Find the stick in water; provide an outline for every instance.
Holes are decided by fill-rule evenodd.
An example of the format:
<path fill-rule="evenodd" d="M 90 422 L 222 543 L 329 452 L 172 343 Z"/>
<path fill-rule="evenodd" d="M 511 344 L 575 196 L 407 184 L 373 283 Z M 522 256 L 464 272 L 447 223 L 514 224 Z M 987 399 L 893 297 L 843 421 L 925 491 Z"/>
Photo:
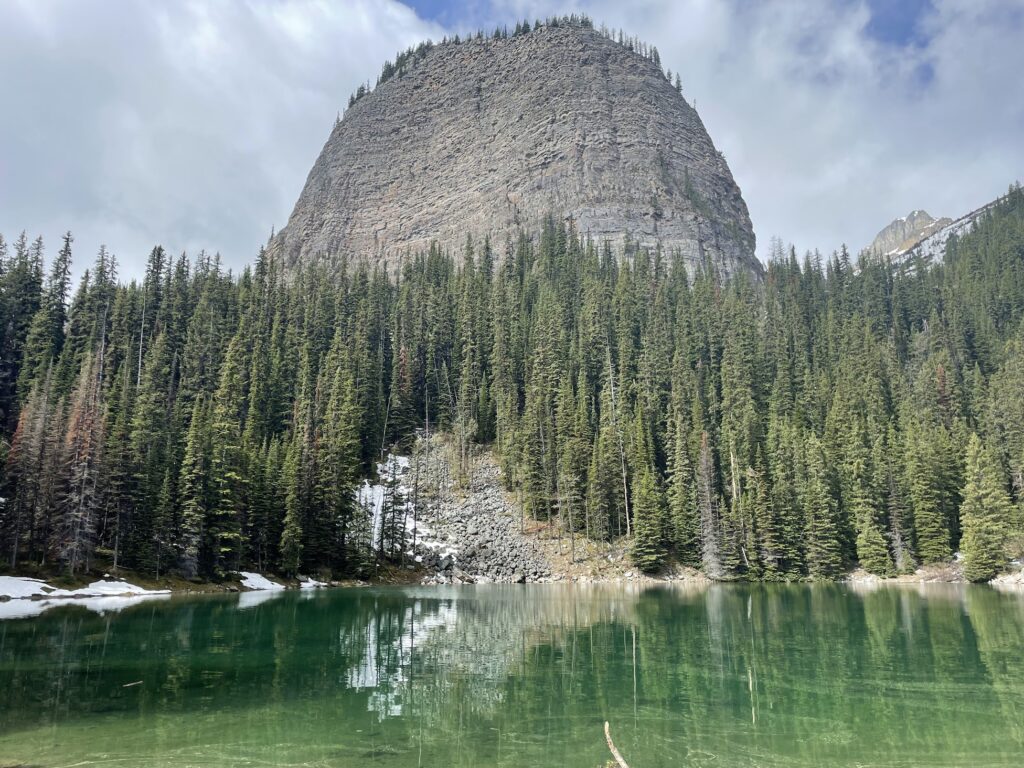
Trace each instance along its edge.
<path fill-rule="evenodd" d="M 620 767 L 621 768 L 630 768 L 626 762 L 615 746 L 610 735 L 610 729 L 609 722 L 606 720 L 604 729 L 607 743 L 612 755 Z"/>

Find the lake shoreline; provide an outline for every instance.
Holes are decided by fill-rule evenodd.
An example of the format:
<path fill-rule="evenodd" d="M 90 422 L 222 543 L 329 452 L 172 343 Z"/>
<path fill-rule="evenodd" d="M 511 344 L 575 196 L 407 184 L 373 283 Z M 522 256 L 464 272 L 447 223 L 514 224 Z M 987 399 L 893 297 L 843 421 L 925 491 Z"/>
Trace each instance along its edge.
<path fill-rule="evenodd" d="M 239 572 L 240 578 L 221 581 L 195 581 L 174 577 L 151 579 L 130 571 L 120 570 L 114 573 L 96 571 L 74 580 L 54 574 L 0 574 L 0 604 L 17 600 L 45 602 L 49 604 L 68 603 L 93 599 L 136 599 L 149 597 L 212 594 L 242 594 L 254 592 L 295 591 L 314 589 L 373 587 L 386 586 L 435 586 L 430 573 L 420 568 L 412 570 L 398 566 L 383 567 L 377 578 L 367 579 L 348 578 L 320 581 L 306 577 L 288 578 L 269 573 Z M 552 577 L 535 583 L 575 585 L 628 584 L 647 585 L 670 584 L 759 583 L 751 582 L 714 581 L 695 569 L 678 566 L 659 574 L 645 574 L 634 568 L 596 574 L 554 573 Z M 926 584 L 968 584 L 958 562 L 921 566 L 914 573 L 882 578 L 857 567 L 829 583 L 852 585 L 858 588 Z M 989 584 L 998 588 L 1024 588 L 1024 568 L 1017 566 L 995 577 Z M 467 579 L 453 583 L 480 585 L 502 583 L 485 577 Z M 38 584 L 37 588 L 29 592 L 29 581 Z M 795 580 L 787 583 L 809 583 L 809 580 Z"/>

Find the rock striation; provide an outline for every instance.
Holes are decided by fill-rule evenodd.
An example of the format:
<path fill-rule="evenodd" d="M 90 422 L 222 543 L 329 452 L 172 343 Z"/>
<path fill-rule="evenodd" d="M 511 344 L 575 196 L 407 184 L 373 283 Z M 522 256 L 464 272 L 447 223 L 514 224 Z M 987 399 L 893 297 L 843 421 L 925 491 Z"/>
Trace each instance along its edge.
<path fill-rule="evenodd" d="M 285 228 L 272 239 L 268 252 L 287 267 L 318 261 L 368 260 L 395 269 L 404 255 L 427 249 L 433 241 L 457 255 L 470 234 L 477 243 L 489 235 L 498 259 L 518 233 L 536 234 L 548 213 L 571 221 L 580 234 L 620 248 L 627 242 L 647 248 L 679 249 L 690 269 L 709 263 L 727 276 L 740 271 L 762 273 L 747 207 L 722 154 L 717 151 L 701 120 L 655 62 L 586 25 L 542 26 L 520 35 L 433 45 L 410 68 L 356 101 L 335 126 L 311 172 Z"/>

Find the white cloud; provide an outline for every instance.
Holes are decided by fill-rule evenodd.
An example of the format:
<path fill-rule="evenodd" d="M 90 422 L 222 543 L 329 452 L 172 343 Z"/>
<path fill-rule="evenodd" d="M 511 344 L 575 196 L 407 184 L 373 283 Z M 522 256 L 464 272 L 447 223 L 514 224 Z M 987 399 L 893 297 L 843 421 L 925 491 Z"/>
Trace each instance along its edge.
<path fill-rule="evenodd" d="M 751 211 L 762 256 L 774 235 L 796 243 L 798 248 L 830 251 L 845 242 L 855 249 L 867 244 L 879 228 L 916 207 L 937 215 L 958 216 L 1004 192 L 1009 183 L 1024 178 L 1024 18 L 1022 0 L 936 0 L 922 18 L 924 45 L 896 47 L 878 42 L 868 33 L 869 5 L 851 0 L 731 0 L 649 0 L 628 4 L 607 0 L 572 4 L 611 27 L 621 27 L 657 46 L 664 64 L 682 75 L 685 96 L 695 101 L 713 139 L 726 156 Z M 567 12 L 563 2 L 499 0 L 493 12 L 512 18 Z"/>
<path fill-rule="evenodd" d="M 11 237 L 22 228 L 43 234 L 53 250 L 63 229 L 74 230 L 80 266 L 105 242 L 124 262 L 123 274 L 135 275 L 150 246 L 159 241 L 172 250 L 219 250 L 234 268 L 250 262 L 272 226 L 282 226 L 336 115 L 359 82 L 374 78 L 384 60 L 401 48 L 446 33 L 394 0 L 253 0 L 236 4 L 209 0 L 155 5 L 142 0 L 24 0 L 0 5 L 0 75 L 0 232 Z M 762 255 L 774 234 L 803 248 L 860 247 L 886 222 L 915 208 L 955 216 L 995 196 L 1024 174 L 1024 2 L 1020 0 L 934 0 L 934 9 L 922 19 L 923 44 L 903 47 L 882 44 L 869 35 L 870 8 L 859 0 L 644 0 L 628 4 L 615 1 L 494 0 L 447 11 L 444 19 L 465 18 L 458 32 L 578 9 L 658 46 L 663 63 L 679 73 L 716 143 L 725 153 L 750 208 Z"/>
<path fill-rule="evenodd" d="M 0 123 L 0 231 L 9 239 L 22 229 L 43 234 L 52 252 L 65 228 L 75 232 L 77 268 L 86 267 L 102 242 L 120 257 L 124 277 L 138 276 L 150 247 L 159 242 L 172 250 L 219 250 L 234 269 L 252 261 L 272 226 L 282 227 L 335 117 L 360 82 L 375 77 L 385 59 L 427 37 L 440 38 L 445 32 L 398 3 L 378 0 L 272 0 L 241 3 L 197 2 L 154 4 L 140 0 L 27 1 L 0 4 L 0 98 L 6 116 Z"/>

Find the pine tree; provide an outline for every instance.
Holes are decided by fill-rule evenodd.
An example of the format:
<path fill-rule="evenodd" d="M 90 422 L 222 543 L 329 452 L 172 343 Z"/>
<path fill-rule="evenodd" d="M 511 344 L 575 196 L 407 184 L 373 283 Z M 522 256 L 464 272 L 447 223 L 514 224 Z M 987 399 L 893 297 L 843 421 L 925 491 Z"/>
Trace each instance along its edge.
<path fill-rule="evenodd" d="M 301 482 L 301 445 L 294 441 L 288 452 L 284 465 L 284 479 L 287 489 L 284 523 L 280 541 L 280 550 L 281 568 L 284 573 L 294 575 L 298 573 L 302 562 L 303 539 L 302 520 L 302 500 L 300 496 Z"/>
<path fill-rule="evenodd" d="M 190 425 L 187 433 L 178 486 L 181 497 L 180 565 L 183 574 L 188 578 L 194 578 L 205 565 L 201 560 L 207 515 L 211 506 L 210 489 L 210 468 L 209 464 L 210 448 L 209 411 L 205 396 L 200 395 L 193 403 Z"/>
<path fill-rule="evenodd" d="M 666 556 L 665 544 L 668 531 L 668 513 L 663 491 L 657 478 L 650 432 L 642 406 L 636 408 L 633 439 L 634 449 L 632 478 L 633 482 L 632 492 L 633 536 L 631 551 L 633 562 L 644 572 L 655 572 L 664 565 Z"/>
<path fill-rule="evenodd" d="M 671 539 L 676 555 L 682 563 L 696 567 L 700 566 L 700 528 L 695 493 L 695 482 L 682 418 L 677 416 L 671 462 L 668 495 L 669 516 L 671 523 Z"/>
<path fill-rule="evenodd" d="M 842 563 L 838 531 L 838 522 L 835 502 L 829 488 L 824 454 L 819 439 L 812 433 L 805 437 L 806 464 L 805 469 L 806 474 L 801 495 L 806 519 L 807 561 L 809 575 L 813 578 L 833 578 L 841 571 Z"/>
<path fill-rule="evenodd" d="M 664 564 L 666 554 L 663 546 L 659 522 L 666 514 L 663 495 L 657 484 L 653 471 L 647 467 L 641 467 L 634 479 L 633 503 L 634 522 L 633 539 L 631 543 L 631 558 L 640 570 L 650 573 L 659 570 Z"/>
<path fill-rule="evenodd" d="M 879 522 L 880 515 L 875 490 L 871 484 L 872 476 L 864 456 L 859 456 L 853 462 L 850 472 L 851 477 L 846 502 L 857 531 L 856 546 L 857 557 L 862 567 L 869 572 L 882 576 L 890 576 L 893 572 L 893 562 Z"/>
<path fill-rule="evenodd" d="M 62 451 L 61 492 L 57 500 L 54 548 L 58 559 L 72 576 L 89 568 L 94 545 L 98 513 L 102 507 L 104 490 L 101 484 L 100 470 L 102 466 L 105 432 L 105 415 L 102 397 L 104 349 L 102 343 L 98 352 L 88 356 L 71 399 L 66 436 Z"/>
<path fill-rule="evenodd" d="M 942 508 L 942 477 L 941 460 L 935 444 L 935 434 L 919 427 L 907 437 L 907 480 L 912 506 L 917 552 L 922 562 L 926 564 L 947 561 L 951 555 L 950 534 Z"/>
<path fill-rule="evenodd" d="M 350 372 L 345 369 L 342 361 L 338 360 L 335 366 L 325 413 L 322 421 L 316 492 L 316 505 L 322 513 L 317 516 L 318 525 L 317 550 L 312 559 L 322 566 L 327 566 L 335 557 L 344 569 L 347 565 L 350 531 L 357 513 L 355 495 L 360 473 L 360 448 L 354 385 Z"/>
<path fill-rule="evenodd" d="M 781 548 L 779 541 L 779 524 L 772 504 L 763 460 L 759 451 L 754 467 L 748 470 L 746 480 L 747 491 L 744 497 L 753 509 L 747 515 L 753 522 L 755 541 L 754 555 L 758 568 L 756 575 L 765 581 L 776 581 L 783 577 L 783 566 Z"/>
<path fill-rule="evenodd" d="M 53 415 L 50 400 L 50 376 L 41 382 L 34 382 L 23 407 L 6 458 L 5 478 L 7 485 L 4 492 L 6 498 L 0 519 L 0 538 L 11 569 L 15 568 L 26 547 L 31 550 L 33 545 L 35 522 L 39 516 L 47 511 L 43 491 L 48 424 Z"/>
<path fill-rule="evenodd" d="M 725 574 L 722 561 L 720 544 L 719 499 L 714 483 L 715 474 L 708 435 L 705 431 L 701 437 L 700 454 L 696 479 L 701 541 L 701 564 L 705 575 L 712 579 L 722 579 Z"/>
<path fill-rule="evenodd" d="M 22 399 L 26 397 L 33 383 L 40 379 L 56 361 L 63 347 L 67 317 L 67 303 L 70 283 L 72 235 L 69 231 L 63 237 L 63 245 L 52 265 L 41 304 L 32 319 L 25 339 L 23 357 L 17 383 L 19 395 Z"/>
<path fill-rule="evenodd" d="M 213 572 L 219 576 L 238 569 L 244 549 L 242 538 L 244 519 L 249 507 L 249 471 L 245 464 L 246 455 L 242 441 L 242 431 L 244 427 L 243 407 L 247 401 L 246 378 L 249 368 L 246 352 L 248 342 L 247 327 L 244 323 L 230 344 L 221 368 L 219 385 L 213 397 L 210 431 L 210 473 L 211 505 L 204 531 L 209 540 L 207 546 L 211 554 Z"/>
<path fill-rule="evenodd" d="M 1012 504 L 1006 489 L 1003 472 L 990 452 L 986 450 L 978 436 L 972 433 L 967 447 L 966 458 L 966 484 L 963 490 L 963 503 L 960 511 L 964 533 L 961 547 L 964 560 L 964 576 L 972 582 L 987 581 L 997 574 L 1006 562 L 1006 537 L 1013 512 Z"/>

